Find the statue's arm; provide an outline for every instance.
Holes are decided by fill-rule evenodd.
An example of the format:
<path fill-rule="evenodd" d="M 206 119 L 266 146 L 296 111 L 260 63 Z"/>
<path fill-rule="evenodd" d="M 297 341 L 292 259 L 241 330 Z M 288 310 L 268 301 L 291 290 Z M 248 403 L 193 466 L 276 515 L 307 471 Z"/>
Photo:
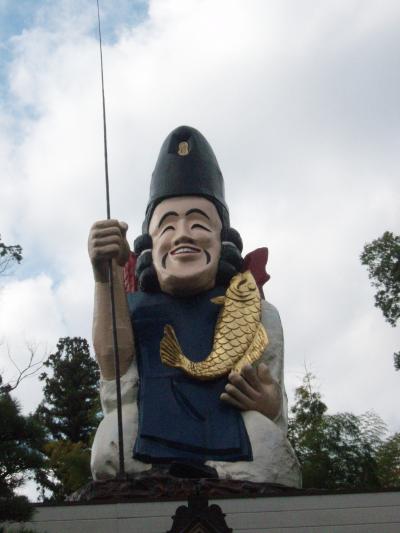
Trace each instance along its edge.
<path fill-rule="evenodd" d="M 88 245 L 89 255 L 91 260 L 95 282 L 95 292 L 93 322 L 93 343 L 96 356 L 103 379 L 110 380 L 115 378 L 113 336 L 110 291 L 108 277 L 108 260 L 113 259 L 113 275 L 117 333 L 121 375 L 125 374 L 134 356 L 134 343 L 133 334 L 123 280 L 123 267 L 129 255 L 129 246 L 126 240 L 127 225 L 114 220 L 97 221 L 90 230 Z"/>
<path fill-rule="evenodd" d="M 282 324 L 278 310 L 270 302 L 262 301 L 262 318 L 263 324 L 268 333 L 269 339 L 269 343 L 262 357 L 261 361 L 268 366 L 272 379 L 277 383 L 278 387 L 277 391 L 279 398 L 279 409 L 273 421 L 285 432 L 287 431 L 288 414 L 287 397 L 284 381 L 284 338 Z"/>
<path fill-rule="evenodd" d="M 287 405 L 283 377 L 283 333 L 279 314 L 275 307 L 263 300 L 262 305 L 262 321 L 268 335 L 269 343 L 257 367 L 248 365 L 243 368 L 240 374 L 233 372 L 229 375 L 225 391 L 221 396 L 221 399 L 242 410 L 255 410 L 266 416 L 280 425 L 285 426 Z"/>

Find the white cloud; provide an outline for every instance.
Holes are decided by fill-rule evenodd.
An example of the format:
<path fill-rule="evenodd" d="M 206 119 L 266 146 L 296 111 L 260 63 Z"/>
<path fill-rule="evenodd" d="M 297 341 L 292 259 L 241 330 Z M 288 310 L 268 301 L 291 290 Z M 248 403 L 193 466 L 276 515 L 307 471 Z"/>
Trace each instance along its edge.
<path fill-rule="evenodd" d="M 55 345 L 59 336 L 62 336 L 65 329 L 63 323 L 63 312 L 57 304 L 51 280 L 45 274 L 35 278 L 27 279 L 23 281 L 12 281 L 2 287 L 0 294 L 0 338 L 2 342 L 0 349 L 0 371 L 5 382 L 13 382 L 18 376 L 17 366 L 21 370 L 26 367 L 29 361 L 30 353 L 29 348 L 33 349 L 36 353 L 34 361 L 36 362 L 48 355 Z M 34 410 L 41 399 L 41 392 L 36 378 L 27 378 L 16 390 L 15 394 L 20 401 L 25 412 Z"/>
<path fill-rule="evenodd" d="M 11 282 L 3 287 L 0 294 L 1 302 L 1 311 L 0 320 L 2 331 L 2 336 L 6 334 L 15 337 L 27 337 L 31 332 L 35 334 L 32 340 L 40 342 L 48 339 L 49 331 L 60 331 L 61 327 L 60 312 L 57 308 L 53 295 L 52 281 L 46 276 L 42 275 L 37 278 Z M 42 321 L 45 315 L 46 321 Z"/>

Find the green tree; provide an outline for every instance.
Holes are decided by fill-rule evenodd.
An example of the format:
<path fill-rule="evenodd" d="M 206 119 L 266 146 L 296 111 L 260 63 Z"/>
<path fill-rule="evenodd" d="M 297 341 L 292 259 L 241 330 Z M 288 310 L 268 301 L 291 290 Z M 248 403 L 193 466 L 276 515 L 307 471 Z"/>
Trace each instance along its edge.
<path fill-rule="evenodd" d="M 31 352 L 31 358 L 26 368 L 19 372 L 19 376 L 13 385 L 9 384 L 4 384 L 0 375 L 0 522 L 9 520 L 20 521 L 26 521 L 32 516 L 34 509 L 25 496 L 15 495 L 15 490 L 21 486 L 30 475 L 32 469 L 40 470 L 44 463 L 44 457 L 40 452 L 44 439 L 44 433 L 37 421 L 31 416 L 26 417 L 22 415 L 19 404 L 10 394 L 18 385 L 22 379 L 30 375 L 33 367 L 37 367 Z M 0 276 L 7 275 L 13 264 L 19 264 L 22 259 L 22 249 L 20 245 L 6 245 L 2 240 L 0 235 Z"/>
<path fill-rule="evenodd" d="M 400 316 L 400 236 L 395 235 L 391 232 L 386 231 L 381 237 L 365 245 L 363 251 L 360 256 L 361 263 L 367 267 L 369 277 L 372 281 L 372 285 L 377 289 L 375 296 L 375 306 L 380 308 L 387 322 L 395 327 Z M 396 370 L 400 370 L 400 351 L 394 354 L 394 365 Z"/>
<path fill-rule="evenodd" d="M 302 466 L 303 484 L 304 488 L 328 488 L 333 489 L 376 488 L 380 486 L 376 453 L 382 443 L 382 436 L 385 431 L 385 425 L 378 416 L 370 412 L 360 416 L 349 413 L 327 414 L 327 406 L 322 400 L 319 392 L 314 389 L 313 384 L 314 377 L 308 372 L 301 386 L 296 389 L 295 396 L 295 403 L 291 410 L 292 415 L 289 421 L 289 437 Z"/>
<path fill-rule="evenodd" d="M 380 446 L 377 453 L 377 459 L 380 483 L 383 488 L 400 488 L 400 433 L 396 433 L 391 436 L 384 442 Z"/>
<path fill-rule="evenodd" d="M 52 492 L 52 500 L 57 501 L 63 501 L 67 495 L 71 494 L 88 482 L 91 478 L 90 462 L 91 450 L 89 446 L 82 442 L 75 443 L 68 440 L 55 440 L 47 442 L 44 448 L 45 453 L 48 458 L 46 466 L 47 466 L 46 478 L 44 482 L 45 487 Z"/>
<path fill-rule="evenodd" d="M 2 241 L 0 234 L 0 275 L 5 275 L 8 269 L 9 270 L 13 263 L 19 264 L 22 259 L 22 247 L 19 245 L 5 245 Z"/>
<path fill-rule="evenodd" d="M 8 520 L 25 521 L 29 519 L 33 512 L 33 507 L 25 496 L 17 496 L 14 491 L 22 485 L 29 476 L 29 472 L 33 470 L 40 470 L 44 464 L 44 457 L 40 451 L 44 442 L 44 431 L 33 416 L 23 416 L 16 400 L 12 398 L 9 391 L 10 387 L 3 385 L 0 376 L 0 522 Z"/>
<path fill-rule="evenodd" d="M 59 339 L 56 352 L 50 355 L 44 365 L 49 370 L 42 373 L 38 378 L 44 382 L 44 399 L 37 408 L 36 415 L 47 430 L 48 441 L 43 450 L 48 458 L 47 462 L 48 472 L 38 471 L 37 480 L 42 487 L 51 491 L 53 500 L 61 500 L 88 481 L 90 477 L 90 447 L 94 432 L 98 425 L 100 417 L 100 405 L 98 392 L 99 384 L 99 372 L 97 364 L 90 355 L 87 340 L 77 337 Z"/>
<path fill-rule="evenodd" d="M 37 412 L 52 438 L 56 440 L 65 439 L 75 442 L 80 442 L 88 443 L 91 435 L 99 423 L 97 414 L 98 406 L 99 370 L 96 362 L 90 355 L 88 344 L 86 340 L 78 337 L 67 337 L 60 339 L 57 345 L 57 351 L 49 356 L 43 365 L 51 371 L 44 371 L 38 378 L 44 382 L 44 399 L 39 406 Z"/>

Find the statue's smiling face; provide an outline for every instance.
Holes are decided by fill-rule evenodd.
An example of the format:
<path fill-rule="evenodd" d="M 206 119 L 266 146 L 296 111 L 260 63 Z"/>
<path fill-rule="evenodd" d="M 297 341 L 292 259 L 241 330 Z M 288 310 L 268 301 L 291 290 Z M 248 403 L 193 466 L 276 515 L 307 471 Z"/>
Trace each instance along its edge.
<path fill-rule="evenodd" d="M 149 232 L 153 241 L 152 255 L 154 264 L 162 291 L 173 295 L 192 295 L 210 289 L 214 287 L 221 250 L 221 241 L 220 236 L 222 224 L 214 204 L 205 198 L 193 196 L 184 196 L 166 199 L 157 205 L 151 218 Z"/>

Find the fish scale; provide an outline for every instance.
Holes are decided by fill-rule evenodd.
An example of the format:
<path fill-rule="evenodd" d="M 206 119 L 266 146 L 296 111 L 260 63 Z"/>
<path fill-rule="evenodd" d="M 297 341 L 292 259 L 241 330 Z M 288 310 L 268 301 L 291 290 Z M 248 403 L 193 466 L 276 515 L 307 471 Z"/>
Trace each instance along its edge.
<path fill-rule="evenodd" d="M 171 325 L 165 326 L 163 338 L 160 343 L 160 354 L 162 362 L 168 366 L 179 368 L 195 379 L 204 380 L 214 379 L 228 373 L 232 370 L 240 371 L 245 364 L 251 364 L 259 359 L 268 343 L 267 334 L 261 322 L 261 304 L 260 295 L 254 279 L 250 271 L 238 274 L 233 277 L 224 297 L 218 297 L 211 300 L 217 304 L 223 304 L 216 323 L 212 350 L 205 360 L 198 362 L 191 361 L 183 354 L 174 330 Z"/>

